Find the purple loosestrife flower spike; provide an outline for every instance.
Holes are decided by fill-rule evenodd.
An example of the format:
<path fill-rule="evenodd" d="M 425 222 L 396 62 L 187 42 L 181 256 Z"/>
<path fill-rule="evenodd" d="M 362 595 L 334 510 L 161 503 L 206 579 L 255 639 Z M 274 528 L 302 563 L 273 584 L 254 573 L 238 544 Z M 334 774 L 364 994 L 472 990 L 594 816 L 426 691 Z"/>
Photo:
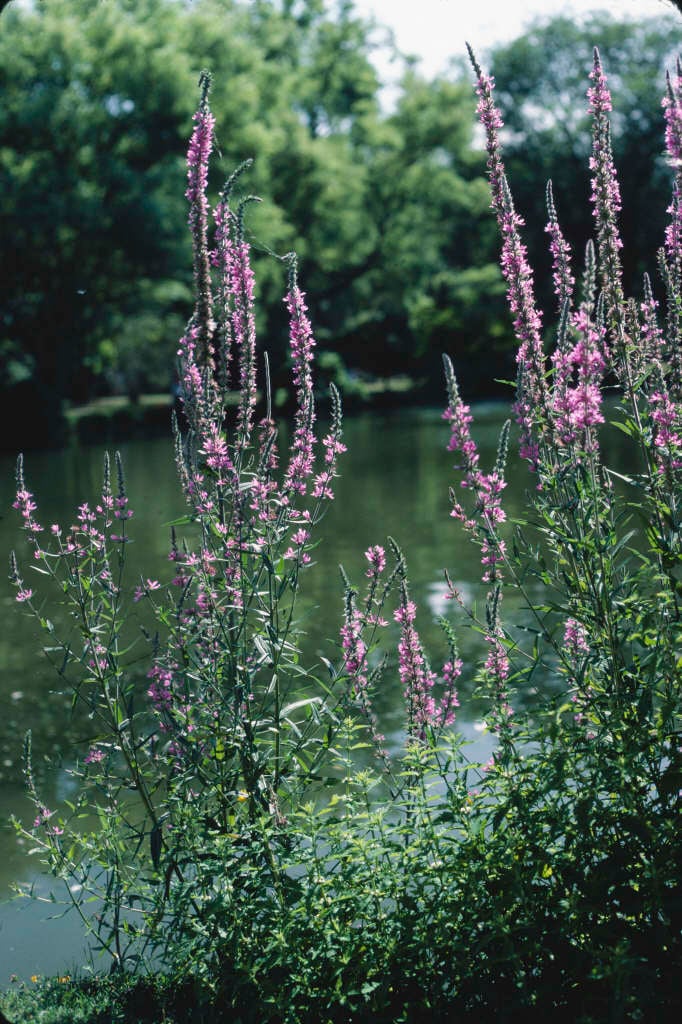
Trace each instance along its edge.
<path fill-rule="evenodd" d="M 666 229 L 663 260 L 665 261 L 664 276 L 668 293 L 670 337 L 672 355 L 678 378 L 678 382 L 682 384 L 680 345 L 680 295 L 682 291 L 682 68 L 678 59 L 676 78 L 674 82 L 668 73 L 667 78 L 667 94 L 663 100 L 666 125 L 666 147 L 669 160 L 674 170 L 672 200 L 667 212 L 670 214 L 670 221 Z"/>
<path fill-rule="evenodd" d="M 215 119 L 210 110 L 208 102 L 211 81 L 210 72 L 203 70 L 199 79 L 200 93 L 200 105 L 194 116 L 195 126 L 190 142 L 187 157 L 187 169 L 188 185 L 185 196 L 190 202 L 189 223 L 192 234 L 196 303 L 191 326 L 196 331 L 195 338 L 198 350 L 199 366 L 211 364 L 212 356 L 212 335 L 213 331 L 211 277 L 208 244 L 208 217 L 209 207 L 206 195 L 209 159 L 213 144 Z"/>
<path fill-rule="evenodd" d="M 24 478 L 23 465 L 23 454 L 18 455 L 16 467 L 16 497 L 11 506 L 19 512 L 23 521 L 22 526 L 27 532 L 31 543 L 38 549 L 37 534 L 43 532 L 43 528 L 35 518 L 33 513 L 38 509 L 33 494 L 27 490 Z"/>
<path fill-rule="evenodd" d="M 230 361 L 232 357 L 232 322 L 231 318 L 233 303 L 231 266 L 234 256 L 233 234 L 235 229 L 234 216 L 229 205 L 231 196 L 238 178 L 253 164 L 252 159 L 247 159 L 240 164 L 227 179 L 220 195 L 220 200 L 214 211 L 214 218 L 216 226 L 215 237 L 215 249 L 212 254 L 212 262 L 217 267 L 219 275 L 219 338 L 218 369 L 221 386 L 227 390 Z"/>
<path fill-rule="evenodd" d="M 593 173 L 591 198 L 596 226 L 603 289 L 606 301 L 607 316 L 617 331 L 619 345 L 623 346 L 625 341 L 622 321 L 624 296 L 622 285 L 622 270 L 620 256 L 622 245 L 617 223 L 621 205 L 620 190 L 613 160 L 609 119 L 607 115 L 612 108 L 610 93 L 607 86 L 607 80 L 602 68 L 598 51 L 595 47 L 593 68 L 590 74 L 593 85 L 588 89 L 589 111 L 593 119 L 593 143 L 589 166 Z"/>
<path fill-rule="evenodd" d="M 438 714 L 432 692 L 436 677 L 434 672 L 429 668 L 418 633 L 414 625 L 416 617 L 416 605 L 409 598 L 406 580 L 401 581 L 401 592 L 400 605 L 394 614 L 394 618 L 401 628 L 400 639 L 398 647 L 399 661 L 399 673 L 407 703 L 408 719 L 407 727 L 408 733 L 413 740 L 425 740 L 427 727 L 437 724 Z"/>
<path fill-rule="evenodd" d="M 481 561 L 485 569 L 483 580 L 489 582 L 501 578 L 498 565 L 505 558 L 505 544 L 498 534 L 498 526 L 507 517 L 501 506 L 501 494 L 505 487 L 504 474 L 508 445 L 510 422 L 506 421 L 501 432 L 496 463 L 492 473 L 484 473 L 478 468 L 479 458 L 477 447 L 470 433 L 471 415 L 469 407 L 462 402 L 451 362 L 448 357 L 443 356 L 449 403 L 442 417 L 451 423 L 451 435 L 447 450 L 461 452 L 464 462 L 459 468 L 465 473 L 460 485 L 471 490 L 476 501 L 473 519 L 468 516 L 452 492 L 452 516 L 462 521 L 466 529 L 479 540 L 482 556 Z"/>
<path fill-rule="evenodd" d="M 564 632 L 563 645 L 566 649 L 571 659 L 575 660 L 583 654 L 589 653 L 590 649 L 587 639 L 587 632 L 583 624 L 571 617 L 566 620 Z"/>
<path fill-rule="evenodd" d="M 682 469 L 682 403 L 674 402 L 665 384 L 662 370 L 659 374 L 659 387 L 650 395 L 649 400 L 654 431 L 655 458 L 658 470 L 662 474 Z"/>
<path fill-rule="evenodd" d="M 364 620 L 356 604 L 357 591 L 351 586 L 342 566 L 340 568 L 345 586 L 345 604 L 344 623 L 340 631 L 344 661 L 344 668 L 350 680 L 352 696 L 356 698 L 366 689 L 368 680 L 367 648 L 363 638 Z"/>
<path fill-rule="evenodd" d="M 503 633 L 499 619 L 499 606 L 501 599 L 501 587 L 497 583 L 488 595 L 486 605 L 486 640 L 489 649 L 485 664 L 485 671 L 493 684 L 494 698 L 493 718 L 495 731 L 509 737 L 509 725 L 514 712 L 508 701 L 507 682 L 510 669 L 509 660 L 503 642 Z"/>
<path fill-rule="evenodd" d="M 461 676 L 463 663 L 458 654 L 457 641 L 453 630 L 446 618 L 440 618 L 440 624 L 448 638 L 449 657 L 442 667 L 443 694 L 438 711 L 438 718 L 437 725 L 442 729 L 454 724 L 456 717 L 455 708 L 459 706 L 459 701 L 456 686 L 457 679 Z"/>
<path fill-rule="evenodd" d="M 515 334 L 519 342 L 517 362 L 519 368 L 517 396 L 515 411 L 521 430 L 521 448 L 523 456 L 536 466 L 538 457 L 538 441 L 549 406 L 541 332 L 541 314 L 535 303 L 532 271 L 528 262 L 526 249 L 518 232 L 524 221 L 516 212 L 505 175 L 499 143 L 499 131 L 504 124 L 493 99 L 494 80 L 480 68 L 470 47 L 467 48 L 477 78 L 478 114 L 486 133 L 487 162 L 493 206 L 502 238 L 501 269 L 508 286 L 507 297 L 513 320 Z"/>
<path fill-rule="evenodd" d="M 664 344 L 663 334 L 658 322 L 657 313 L 658 304 L 654 298 L 649 275 L 645 272 L 643 280 L 644 299 L 640 306 L 642 320 L 641 337 L 644 350 L 643 355 L 645 363 L 658 362 L 662 359 Z"/>
<path fill-rule="evenodd" d="M 223 192 L 213 213 L 215 224 L 215 248 L 211 254 L 211 262 L 218 270 L 218 297 L 217 301 L 218 327 L 217 377 L 219 385 L 225 392 L 229 389 L 229 377 L 233 351 L 232 324 L 231 316 L 232 308 L 231 275 L 230 268 L 233 257 L 232 228 L 233 215 Z"/>
<path fill-rule="evenodd" d="M 451 361 L 447 355 L 443 358 L 448 398 L 448 406 L 442 416 L 451 424 L 451 435 L 447 446 L 448 451 L 459 452 L 462 456 L 463 461 L 459 467 L 464 473 L 463 486 L 470 487 L 475 487 L 479 472 L 478 468 L 479 456 L 476 444 L 471 435 L 470 427 L 473 420 L 469 406 L 464 404 L 460 396 L 456 378 Z"/>
<path fill-rule="evenodd" d="M 594 308 L 596 292 L 596 257 L 594 243 L 591 239 L 586 243 L 584 268 L 582 280 L 582 299 L 581 304 L 590 315 Z"/>
<path fill-rule="evenodd" d="M 257 197 L 249 196 L 240 203 L 235 226 L 234 259 L 232 263 L 232 290 L 234 298 L 234 307 L 232 317 L 232 337 L 239 359 L 239 378 L 240 400 L 237 429 L 240 446 L 245 447 L 250 443 L 253 426 L 253 420 L 256 403 L 256 339 L 254 301 L 255 278 L 250 263 L 250 246 L 243 240 L 243 210 L 246 203 L 253 201 L 261 202 Z"/>
<path fill-rule="evenodd" d="M 331 428 L 321 441 L 324 449 L 324 467 L 320 473 L 316 474 L 313 483 L 312 496 L 320 499 L 333 500 L 334 496 L 332 482 L 336 475 L 336 468 L 338 456 L 348 450 L 341 440 L 342 434 L 342 415 L 340 394 L 335 385 L 330 384 L 330 395 L 332 408 L 331 421 Z"/>
<path fill-rule="evenodd" d="M 552 398 L 556 436 L 558 443 L 574 451 L 597 452 L 597 438 L 593 428 L 605 421 L 601 411 L 601 383 L 606 364 L 604 353 L 604 328 L 593 322 L 585 307 L 581 306 L 570 318 L 571 333 L 578 338 L 572 346 L 568 341 L 568 333 L 565 342 L 557 346 L 552 358 L 554 369 L 554 383 Z"/>
<path fill-rule="evenodd" d="M 478 83 L 477 92 L 479 99 L 477 111 L 486 135 L 486 147 L 488 154 L 488 168 L 491 186 L 493 209 L 497 210 L 502 205 L 501 182 L 504 173 L 504 166 L 501 159 L 498 131 L 503 127 L 503 121 L 500 113 L 493 102 L 492 93 L 494 86 L 494 79 L 483 72 L 468 42 L 467 51 Z"/>
<path fill-rule="evenodd" d="M 666 125 L 665 134 L 666 149 L 669 160 L 676 171 L 682 167 L 682 68 L 678 59 L 676 73 L 676 78 L 674 83 L 669 73 L 666 73 L 666 79 L 667 91 L 662 103 Z"/>
<path fill-rule="evenodd" d="M 296 254 L 292 253 L 288 255 L 289 265 L 289 288 L 284 300 L 290 317 L 290 341 L 293 369 L 292 376 L 299 406 L 303 406 L 312 390 L 312 382 L 311 367 L 315 343 L 304 300 L 304 295 L 298 287 Z"/>
<path fill-rule="evenodd" d="M 293 490 L 301 494 L 306 492 L 308 479 L 312 474 L 314 466 L 314 435 L 313 428 L 315 417 L 313 400 L 311 366 L 315 344 L 303 294 L 298 287 L 297 276 L 297 260 L 294 252 L 287 256 L 289 263 L 289 288 L 284 300 L 289 314 L 289 337 L 292 366 L 292 379 L 296 392 L 297 408 L 294 420 L 294 436 L 289 464 L 284 483 L 285 490 Z"/>
<path fill-rule="evenodd" d="M 675 269 L 668 260 L 664 248 L 660 248 L 657 255 L 660 274 L 665 286 L 666 294 L 666 353 L 670 366 L 670 385 L 676 395 L 682 396 L 682 298 L 680 290 L 682 283 L 682 278 L 675 273 Z"/>
<path fill-rule="evenodd" d="M 444 692 L 437 713 L 436 723 L 439 728 L 446 728 L 453 725 L 456 720 L 456 708 L 460 705 L 456 683 L 462 672 L 463 663 L 461 659 L 457 658 L 443 663 L 442 673 L 444 688 Z"/>
<path fill-rule="evenodd" d="M 562 233 L 559 225 L 555 206 L 551 181 L 548 181 L 546 191 L 546 202 L 548 214 L 548 223 L 545 229 L 550 237 L 550 250 L 553 262 L 553 274 L 554 288 L 560 313 L 565 305 L 572 298 L 575 281 L 571 271 L 571 250 Z"/>
<path fill-rule="evenodd" d="M 385 549 L 379 545 L 375 545 L 369 547 L 365 552 L 365 556 L 369 564 L 369 567 L 366 572 L 367 577 L 372 578 L 376 578 L 384 571 L 386 564 Z"/>
<path fill-rule="evenodd" d="M 666 228 L 665 237 L 665 253 L 668 261 L 675 272 L 675 283 L 679 291 L 681 284 L 680 280 L 682 264 L 682 173 L 678 171 L 673 184 L 672 202 L 666 211 L 670 214 L 670 222 Z"/>
<path fill-rule="evenodd" d="M 10 554 L 10 567 L 9 578 L 13 585 L 17 587 L 16 601 L 20 603 L 29 601 L 33 595 L 32 588 L 26 588 L 20 575 L 16 556 L 14 550 Z"/>
<path fill-rule="evenodd" d="M 363 612 L 359 611 L 356 604 L 357 592 L 352 586 L 343 567 L 339 567 L 344 586 L 344 623 L 340 631 L 344 661 L 343 669 L 349 679 L 349 696 L 356 702 L 365 718 L 375 750 L 375 755 L 383 761 L 384 770 L 389 772 L 391 767 L 390 757 L 384 745 L 385 738 L 379 731 L 378 719 L 372 707 L 371 684 L 379 671 L 370 672 L 368 660 L 369 649 L 364 637 L 364 632 L 368 627 L 372 634 L 377 626 L 386 626 L 386 622 L 371 611 L 375 591 L 385 558 L 382 547 L 376 546 L 365 553 L 371 568 L 367 571 L 370 576 L 369 597 Z"/>

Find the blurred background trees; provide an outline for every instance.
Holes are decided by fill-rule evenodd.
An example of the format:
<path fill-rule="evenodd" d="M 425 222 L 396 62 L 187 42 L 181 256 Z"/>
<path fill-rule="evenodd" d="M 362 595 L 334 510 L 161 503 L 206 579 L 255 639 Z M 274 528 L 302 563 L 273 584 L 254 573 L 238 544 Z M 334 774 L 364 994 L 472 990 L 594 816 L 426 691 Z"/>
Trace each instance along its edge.
<path fill-rule="evenodd" d="M 221 160 L 214 193 L 237 163 L 252 155 L 256 162 L 241 186 L 264 201 L 248 209 L 248 231 L 257 264 L 261 332 L 276 370 L 285 357 L 284 268 L 271 254 L 297 249 L 325 369 L 349 387 L 364 377 L 405 373 L 429 383 L 415 397 L 440 396 L 440 353 L 450 352 L 467 392 L 475 395 L 492 377 L 513 377 L 513 352 L 479 139 L 470 74 L 461 62 L 453 62 L 450 74 L 429 81 L 396 53 L 403 77 L 387 100 L 372 61 L 375 35 L 346 0 L 45 0 L 8 4 L 0 20 L 0 247 L 0 405 L 4 446 L 56 438 L 61 405 L 107 394 L 170 390 L 177 339 L 191 310 L 184 157 L 201 67 L 210 67 Z M 520 212 L 528 219 L 530 252 L 542 265 L 545 181 L 552 177 L 559 214 L 567 236 L 581 254 L 592 227 L 585 217 L 588 182 L 585 90 L 593 43 L 598 42 L 615 98 L 614 145 L 624 193 L 626 251 L 639 254 L 626 273 L 636 279 L 644 266 L 653 267 L 668 202 L 669 172 L 662 160 L 662 74 L 682 45 L 679 19 L 663 17 L 634 27 L 596 18 L 581 28 L 559 18 L 485 57 L 496 77 L 505 118 L 509 176 Z"/>

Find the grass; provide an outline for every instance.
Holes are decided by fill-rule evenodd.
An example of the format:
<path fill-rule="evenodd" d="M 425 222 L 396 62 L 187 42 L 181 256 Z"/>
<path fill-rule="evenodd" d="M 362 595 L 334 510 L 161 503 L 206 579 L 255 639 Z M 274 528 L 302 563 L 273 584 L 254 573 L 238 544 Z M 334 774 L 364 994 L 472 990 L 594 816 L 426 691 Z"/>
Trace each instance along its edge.
<path fill-rule="evenodd" d="M 82 978 L 56 977 L 47 979 L 39 978 L 29 983 L 15 982 L 7 992 L 0 994 L 0 1024 L 59 1024 L 217 1024 L 228 1019 L 199 987 L 190 982 L 178 985 L 163 976 L 150 979 L 124 975 L 96 976 Z M 238 1024 L 238 1019 L 231 1015 L 229 1021 Z"/>

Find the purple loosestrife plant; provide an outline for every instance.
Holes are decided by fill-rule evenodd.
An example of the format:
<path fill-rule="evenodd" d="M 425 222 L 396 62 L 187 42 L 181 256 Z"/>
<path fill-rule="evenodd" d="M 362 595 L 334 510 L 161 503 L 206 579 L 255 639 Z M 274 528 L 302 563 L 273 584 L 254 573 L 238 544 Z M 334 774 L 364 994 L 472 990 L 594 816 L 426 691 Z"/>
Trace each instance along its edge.
<path fill-rule="evenodd" d="M 506 521 L 506 514 L 502 506 L 502 493 L 506 485 L 504 477 L 508 451 L 510 422 L 506 421 L 500 436 L 497 458 L 492 472 L 484 473 L 479 467 L 480 459 L 477 446 L 471 434 L 472 415 L 470 409 L 461 399 L 451 361 L 445 356 L 444 363 L 449 404 L 442 417 L 451 424 L 451 435 L 447 450 L 461 454 L 462 462 L 456 467 L 464 473 L 460 485 L 472 493 L 474 504 L 471 513 L 467 513 L 452 488 L 450 492 L 452 507 L 451 516 L 462 523 L 465 530 L 481 549 L 482 581 L 490 586 L 487 597 L 484 634 L 488 652 L 484 667 L 484 675 L 492 687 L 494 698 L 491 712 L 494 730 L 498 733 L 504 731 L 505 740 L 511 739 L 508 727 L 512 712 L 508 700 L 509 661 L 505 651 L 505 638 L 501 623 L 500 606 L 502 599 L 503 567 L 506 557 L 506 541 L 501 535 L 501 525 Z M 448 597 L 458 597 L 451 585 Z"/>
<path fill-rule="evenodd" d="M 397 601 L 391 617 L 399 628 L 396 656 L 396 666 L 404 700 L 405 714 L 404 731 L 407 745 L 433 744 L 454 723 L 459 702 L 456 685 L 462 670 L 455 637 L 447 622 L 441 622 L 448 640 L 449 656 L 439 675 L 431 669 L 416 626 L 417 607 L 409 595 L 405 557 L 394 539 L 388 538 L 395 565 L 389 574 L 385 573 L 387 561 L 385 549 L 380 545 L 373 545 L 364 553 L 369 566 L 366 572 L 368 582 L 364 599 L 358 604 L 358 592 L 351 584 L 342 566 L 341 573 L 345 588 L 344 621 L 340 631 L 342 655 L 340 675 L 347 680 L 349 706 L 358 709 L 369 730 L 371 743 L 396 793 L 395 763 L 384 745 L 384 737 L 378 730 L 378 719 L 373 707 L 373 696 L 384 678 L 389 662 L 387 658 L 377 657 L 378 629 L 389 626 L 386 617 L 390 596 L 397 592 Z"/>
<path fill-rule="evenodd" d="M 547 188 L 548 231 L 559 317 L 555 347 L 549 361 L 544 357 L 539 330 L 541 318 L 533 297 L 532 278 L 504 170 L 499 138 L 502 121 L 494 101 L 494 84 L 470 54 L 477 80 L 478 112 L 486 133 L 492 202 L 502 237 L 501 263 L 519 347 L 519 379 L 515 407 L 521 434 L 521 451 L 537 477 L 537 497 L 533 504 L 540 545 L 533 556 L 528 533 L 516 533 L 514 559 L 509 560 L 485 508 L 469 410 L 462 404 L 446 363 L 450 400 L 446 416 L 452 424 L 451 447 L 462 453 L 463 484 L 477 495 L 474 513 L 467 513 L 453 498 L 453 513 L 486 551 L 494 551 L 493 586 L 488 602 L 486 633 L 490 646 L 486 669 L 502 689 L 510 669 L 499 617 L 500 579 L 520 591 L 529 613 L 569 679 L 576 683 L 580 722 L 590 720 L 590 735 L 599 736 L 598 722 L 605 729 L 606 701 L 651 701 L 635 648 L 642 635 L 625 612 L 644 580 L 635 569 L 622 531 L 637 493 L 646 495 L 639 512 L 647 523 L 643 562 L 656 568 L 650 583 L 662 587 L 660 609 L 651 608 L 651 629 L 670 639 L 679 629 L 679 472 L 680 468 L 679 313 L 680 248 L 678 226 L 680 112 L 679 81 L 668 80 L 668 93 L 664 101 L 667 149 L 674 176 L 671 221 L 659 259 L 667 295 L 667 324 L 660 324 L 649 278 L 645 278 L 643 302 L 625 299 L 618 220 L 622 202 L 611 147 L 609 116 L 612 103 L 599 53 L 595 50 L 587 105 L 593 121 L 592 192 L 596 247 L 588 241 L 582 295 L 576 307 L 572 254 L 562 234 L 551 186 Z M 622 398 L 618 425 L 638 447 L 639 476 L 622 477 L 602 465 L 600 434 L 606 415 L 602 391 L 606 382 L 615 383 Z M 549 610 L 541 610 L 530 597 L 527 580 L 535 576 L 565 595 L 564 643 L 553 643 Z M 616 479 L 637 490 L 621 509 L 615 498 Z M 674 682 L 661 650 L 659 697 Z M 530 561 L 525 567 L 518 560 L 522 551 Z M 579 673 L 575 663 L 578 652 L 583 656 Z M 533 559 L 539 567 L 528 572 Z"/>
<path fill-rule="evenodd" d="M 201 75 L 201 99 L 187 156 L 189 221 L 192 236 L 196 303 L 177 351 L 183 420 L 174 424 L 176 462 L 189 513 L 172 531 L 169 581 L 141 577 L 130 593 L 123 571 L 131 516 L 120 457 L 116 456 L 118 487 L 114 490 L 107 457 L 102 494 L 95 505 L 81 504 L 72 527 L 53 526 L 47 541 L 18 459 L 16 505 L 40 572 L 54 581 L 74 611 L 79 639 L 55 640 L 50 651 L 76 703 L 85 705 L 93 722 L 88 752 L 73 773 L 82 787 L 70 818 L 47 812 L 36 790 L 27 746 L 27 776 L 38 814 L 31 833 L 56 873 L 75 882 L 83 900 L 96 896 L 103 904 L 91 926 L 117 965 L 174 940 L 167 922 L 183 920 L 182 935 L 204 928 L 211 901 L 213 849 L 264 821 L 268 832 L 282 830 L 295 793 L 305 790 L 328 745 L 345 693 L 319 684 L 299 664 L 295 607 L 302 574 L 311 562 L 314 533 L 332 496 L 338 457 L 343 451 L 339 395 L 333 390 L 331 421 L 321 442 L 316 439 L 312 364 L 315 344 L 293 254 L 287 255 L 290 357 L 296 406 L 290 451 L 281 455 L 271 413 L 268 374 L 262 387 L 264 417 L 256 423 L 258 404 L 254 277 L 244 233 L 244 208 L 253 196 L 232 205 L 234 190 L 245 165 L 228 178 L 212 217 L 207 190 L 215 120 L 209 108 L 209 75 Z M 146 632 L 151 659 L 143 691 L 126 655 L 125 614 L 131 599 L 158 620 L 156 632 Z M 14 554 L 9 571 L 19 601 L 40 616 L 43 597 L 25 584 Z M 281 898 L 282 878 L 270 837 L 259 849 L 274 892 Z M 73 823 L 85 811 L 96 815 L 101 827 L 91 832 Z M 190 530 L 184 541 L 175 534 L 180 525 Z"/>

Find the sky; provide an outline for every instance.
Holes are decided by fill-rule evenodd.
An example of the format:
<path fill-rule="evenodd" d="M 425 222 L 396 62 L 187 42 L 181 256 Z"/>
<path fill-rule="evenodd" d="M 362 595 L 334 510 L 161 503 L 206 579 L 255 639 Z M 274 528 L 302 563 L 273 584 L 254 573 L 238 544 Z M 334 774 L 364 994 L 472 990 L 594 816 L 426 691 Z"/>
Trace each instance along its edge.
<path fill-rule="evenodd" d="M 562 14 L 579 17 L 592 10 L 606 11 L 618 19 L 641 18 L 649 16 L 676 15 L 675 9 L 663 0 L 355 0 L 356 9 L 363 15 L 373 15 L 377 21 L 393 29 L 400 51 L 418 56 L 421 60 L 421 70 L 429 77 L 444 68 L 449 58 L 465 56 L 465 41 L 469 42 L 479 56 L 491 45 L 507 42 L 519 36 L 527 24 L 536 18 Z M 391 72 L 379 58 L 377 62 L 383 77 Z"/>

